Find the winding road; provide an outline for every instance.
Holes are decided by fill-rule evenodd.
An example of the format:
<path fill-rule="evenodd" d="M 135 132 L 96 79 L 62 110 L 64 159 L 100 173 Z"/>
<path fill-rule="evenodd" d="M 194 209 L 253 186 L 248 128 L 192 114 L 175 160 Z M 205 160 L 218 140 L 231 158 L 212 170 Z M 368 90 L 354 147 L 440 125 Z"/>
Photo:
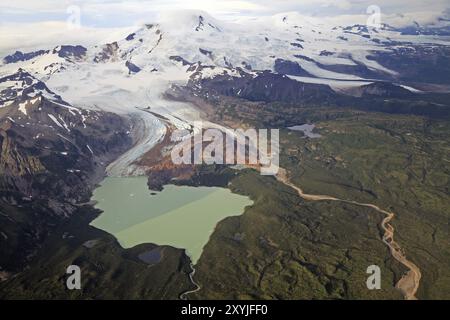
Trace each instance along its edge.
<path fill-rule="evenodd" d="M 408 260 L 404 251 L 394 239 L 395 228 L 390 223 L 395 217 L 395 213 L 384 210 L 373 204 L 341 199 L 326 195 L 314 195 L 304 193 L 302 189 L 291 182 L 285 169 L 280 168 L 276 177 L 278 181 L 290 187 L 296 191 L 301 198 L 310 201 L 334 201 L 346 203 L 362 207 L 370 208 L 386 216 L 381 222 L 381 226 L 384 232 L 382 240 L 388 247 L 393 258 L 407 268 L 408 270 L 397 283 L 396 287 L 403 295 L 406 300 L 416 300 L 416 294 L 418 290 L 422 276 L 419 267 L 409 260 Z M 132 164 L 139 156 L 153 147 L 166 133 L 166 127 L 154 116 L 147 112 L 141 112 L 135 124 L 140 134 L 136 137 L 137 142 L 129 151 L 110 165 L 107 170 L 109 175 L 118 176 L 136 174 L 136 169 Z M 195 288 L 180 294 L 180 299 L 186 300 L 188 295 L 197 292 L 202 288 L 194 281 L 195 269 L 191 263 L 192 272 L 189 275 L 190 280 Z"/>
<path fill-rule="evenodd" d="M 369 204 L 346 200 L 341 199 L 325 195 L 317 195 L 305 194 L 302 189 L 295 185 L 289 180 L 288 175 L 285 169 L 280 168 L 276 177 L 278 181 L 296 190 L 300 197 L 306 200 L 313 201 L 337 201 L 373 209 L 386 216 L 382 221 L 381 226 L 384 232 L 383 241 L 389 248 L 392 257 L 406 267 L 408 270 L 396 284 L 396 288 L 400 290 L 406 300 L 417 300 L 416 296 L 419 286 L 421 278 L 421 271 L 414 263 L 407 259 L 405 253 L 398 243 L 394 242 L 394 235 L 395 229 L 389 224 L 396 215 L 392 212 L 386 211 L 373 204 Z"/>
<path fill-rule="evenodd" d="M 286 170 L 280 167 L 276 179 L 280 182 L 290 187 L 296 191 L 301 198 L 310 201 L 336 201 L 350 204 L 358 206 L 370 208 L 387 216 L 381 221 L 381 226 L 384 232 L 383 241 L 388 247 L 393 258 L 406 267 L 408 270 L 397 283 L 396 287 L 403 295 L 406 300 L 417 300 L 416 294 L 418 290 L 421 278 L 421 271 L 414 263 L 407 259 L 405 253 L 398 243 L 394 242 L 394 237 L 395 229 L 389 224 L 396 215 L 392 212 L 386 211 L 373 204 L 362 203 L 354 201 L 345 200 L 325 195 L 314 195 L 304 193 L 302 189 L 295 185 L 290 181 Z M 180 299 L 187 300 L 187 295 L 198 292 L 202 287 L 194 281 L 195 269 L 191 263 L 191 268 L 192 270 L 189 276 L 191 282 L 196 288 L 180 294 Z"/>

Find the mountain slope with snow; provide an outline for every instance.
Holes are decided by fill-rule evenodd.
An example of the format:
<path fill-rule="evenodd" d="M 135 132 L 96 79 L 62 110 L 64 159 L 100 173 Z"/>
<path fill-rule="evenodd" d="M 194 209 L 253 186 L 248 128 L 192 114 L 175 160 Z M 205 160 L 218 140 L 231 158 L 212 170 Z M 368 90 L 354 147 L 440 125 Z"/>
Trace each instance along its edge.
<path fill-rule="evenodd" d="M 255 19 L 244 19 L 234 22 L 217 20 L 205 12 L 185 11 L 162 14 L 157 22 L 146 24 L 123 37 L 111 42 L 87 47 L 63 44 L 53 48 L 31 52 L 14 52 L 4 58 L 0 68 L 1 86 L 0 107 L 15 103 L 24 117 L 28 117 L 28 110 L 41 96 L 53 102 L 69 108 L 107 111 L 143 119 L 146 138 L 142 138 L 142 144 L 119 160 L 121 167 L 113 167 L 116 174 L 129 171 L 123 166 L 130 166 L 139 155 L 148 151 L 165 134 L 165 126 L 156 115 L 160 115 L 179 128 L 187 128 L 195 121 L 201 119 L 201 115 L 190 103 L 166 99 L 166 93 L 173 86 L 190 86 L 201 92 L 210 89 L 206 94 L 231 94 L 253 100 L 259 99 L 321 104 L 334 104 L 343 99 L 332 92 L 356 95 L 365 86 L 382 81 L 390 82 L 393 86 L 384 86 L 385 90 L 398 91 L 397 87 L 417 93 L 435 89 L 435 83 L 450 84 L 450 48 L 445 37 L 407 36 L 397 29 L 389 27 L 378 29 L 358 24 L 345 25 L 339 21 L 306 17 L 294 12 Z M 412 68 L 398 62 L 399 58 L 421 61 Z M 448 92 L 448 87 L 437 88 Z M 421 83 L 424 78 L 428 83 Z"/>
<path fill-rule="evenodd" d="M 67 261 L 82 261 L 88 287 L 81 298 L 169 298 L 176 299 L 193 284 L 192 266 L 184 251 L 148 244 L 124 251 L 114 237 L 87 226 L 98 213 L 89 201 L 93 191 L 104 176 L 148 176 L 149 188 L 159 190 L 167 183 L 226 187 L 256 200 L 244 215 L 222 221 L 209 240 L 195 276 L 203 277 L 201 295 L 222 299 L 232 292 L 235 297 L 266 298 L 391 298 L 383 290 L 362 295 L 360 275 L 376 256 L 392 274 L 391 284 L 401 278 L 401 271 L 388 256 L 379 238 L 379 218 L 367 212 L 349 212 L 352 199 L 396 210 L 395 220 L 409 257 L 420 263 L 425 291 L 448 276 L 448 264 L 436 262 L 448 246 L 444 239 L 447 190 L 445 166 L 450 124 L 450 48 L 443 21 L 431 33 L 418 24 L 416 33 L 386 24 L 379 29 L 366 26 L 363 21 L 312 18 L 293 13 L 223 22 L 201 11 L 165 13 L 158 19 L 105 42 L 89 45 L 69 44 L 62 40 L 58 46 L 30 51 L 18 48 L 5 56 L 0 66 L 0 214 L 0 252 L 0 297 L 74 297 L 60 282 Z M 271 154 L 281 153 L 279 165 L 290 174 L 288 186 L 300 185 L 313 194 L 328 194 L 348 200 L 317 205 L 304 202 L 274 179 L 260 176 L 256 170 L 239 170 L 246 166 L 177 166 L 169 156 L 174 145 L 184 138 L 170 136 L 178 127 L 196 135 L 202 131 L 192 125 L 201 120 L 204 129 L 267 128 L 280 129 L 280 147 L 271 146 Z M 314 121 L 321 138 L 313 139 L 287 128 Z M 284 272 L 275 269 L 264 275 L 265 265 L 274 259 L 273 249 L 288 255 L 279 256 Z M 154 265 L 140 259 L 141 255 L 157 251 L 162 255 Z M 148 282 L 139 281 L 136 287 L 129 287 L 130 275 L 145 275 Z M 297 293 L 287 286 L 307 280 Z M 221 293 L 208 296 L 208 284 Z M 131 192 L 116 190 L 126 197 Z M 219 266 L 219 273 L 210 266 Z M 420 292 L 426 298 L 433 296 Z"/>
<path fill-rule="evenodd" d="M 311 78 L 362 81 L 365 75 L 378 79 L 401 79 L 401 74 L 391 66 L 387 67 L 377 60 L 378 55 L 419 47 L 446 48 L 442 44 L 443 38 L 419 36 L 414 39 L 390 28 L 379 30 L 361 25 L 334 25 L 329 21 L 305 17 L 294 13 L 284 14 L 236 23 L 219 21 L 203 12 L 175 12 L 161 17 L 157 23 L 147 24 L 125 37 L 114 42 L 86 48 L 79 46 L 60 46 L 51 50 L 44 50 L 34 53 L 18 53 L 5 58 L 0 70 L 1 74 L 6 75 L 16 71 L 20 67 L 49 84 L 56 92 L 70 96 L 72 102 L 77 102 L 70 90 L 77 91 L 79 96 L 91 97 L 96 91 L 110 93 L 115 90 L 118 95 L 121 90 L 130 91 L 139 87 L 150 87 L 161 82 L 186 82 L 190 77 L 189 65 L 195 63 L 229 69 L 241 68 L 247 70 L 275 70 L 276 61 L 280 59 L 298 64 Z M 448 53 L 447 49 L 437 53 L 443 55 Z M 69 79 L 73 89 L 67 88 Z"/>

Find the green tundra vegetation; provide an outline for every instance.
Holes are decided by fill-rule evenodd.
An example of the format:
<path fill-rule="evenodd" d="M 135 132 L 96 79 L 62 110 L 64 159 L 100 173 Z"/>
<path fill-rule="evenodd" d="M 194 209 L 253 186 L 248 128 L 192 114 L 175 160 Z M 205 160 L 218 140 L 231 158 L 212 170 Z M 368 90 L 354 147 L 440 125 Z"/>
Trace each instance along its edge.
<path fill-rule="evenodd" d="M 319 201 L 305 201 L 291 188 L 269 176 L 262 176 L 254 169 L 236 170 L 229 167 L 201 166 L 191 179 L 172 182 L 181 185 L 227 186 L 235 193 L 247 196 L 254 202 L 242 215 L 229 217 L 218 223 L 195 266 L 194 280 L 201 286 L 199 291 L 186 295 L 188 299 L 214 298 L 267 299 L 403 299 L 395 285 L 406 269 L 392 257 L 387 246 L 381 240 L 382 232 L 380 224 L 384 216 L 375 210 L 341 202 Z M 307 193 L 329 195 L 344 199 L 373 203 L 396 214 L 391 223 L 395 228 L 395 239 L 405 251 L 407 257 L 421 269 L 422 277 L 417 295 L 419 299 L 450 299 L 449 169 L 450 153 L 450 122 L 417 116 L 385 114 L 347 109 L 285 107 L 281 104 L 267 105 L 246 114 L 229 104 L 218 107 L 216 115 L 229 124 L 239 117 L 239 126 L 268 127 L 283 127 L 310 122 L 314 123 L 322 138 L 308 139 L 301 132 L 281 129 L 281 166 L 289 171 L 293 182 Z M 191 271 L 189 258 L 183 250 L 152 244 L 144 244 L 124 250 L 114 237 L 88 225 L 100 212 L 84 204 L 70 220 L 56 225 L 56 231 L 48 235 L 37 255 L 25 271 L 2 283 L 0 290 L 0 298 L 147 299 L 178 299 L 181 293 L 195 289 L 188 276 Z M 81 291 L 67 291 L 65 285 L 65 270 L 69 264 L 79 264 L 83 272 Z M 381 267 L 381 290 L 367 290 L 367 268 L 370 264 Z M 19 209 L 12 207 L 0 208 L 13 219 L 29 219 L 38 208 L 25 206 Z M 140 258 L 145 251 L 153 255 L 155 249 L 161 258 L 149 262 Z M 6 223 L 4 228 L 15 227 Z"/>
<path fill-rule="evenodd" d="M 112 235 L 88 225 L 100 212 L 87 205 L 80 208 L 76 213 L 75 218 L 58 224 L 55 231 L 48 236 L 36 256 L 25 270 L 2 284 L 0 288 L 0 299 L 177 299 L 180 293 L 189 289 L 191 285 L 187 275 L 190 271 L 189 260 L 182 250 L 166 246 L 159 247 L 153 244 L 144 244 L 128 249 L 123 249 Z M 66 271 L 69 265 L 78 265 L 81 269 L 81 290 L 68 290 L 66 284 L 67 276 Z M 149 252 L 158 251 L 159 261 L 144 261 L 139 258 L 143 253 Z M 18 219 L 24 210 L 16 211 L 12 208 L 5 208 L 13 219 Z M 32 215 L 32 211 L 26 209 L 25 214 Z"/>
<path fill-rule="evenodd" d="M 294 191 L 270 177 L 264 177 L 252 170 L 243 170 L 236 176 L 230 176 L 230 188 L 235 192 L 249 195 L 255 203 L 241 216 L 228 218 L 219 223 L 196 266 L 196 278 L 202 289 L 191 297 L 204 298 L 359 299 L 395 299 L 402 298 L 394 286 L 406 269 L 392 258 L 387 247 L 381 240 L 382 232 L 380 226 L 383 216 L 375 210 L 338 202 L 312 202 L 301 199 Z M 305 109 L 297 115 L 305 121 L 314 121 L 322 138 L 308 139 L 300 132 L 281 130 L 281 167 L 288 169 L 294 183 L 307 193 L 333 196 L 343 199 L 375 204 L 396 214 L 391 224 L 395 229 L 395 238 L 405 252 L 407 257 L 421 269 L 422 277 L 417 295 L 418 299 L 450 299 L 449 179 L 450 171 L 450 122 L 405 115 L 397 115 L 345 110 L 335 110 Z M 382 290 L 369 291 L 366 286 L 367 267 L 373 264 L 380 266 L 382 271 Z M 212 176 L 226 174 L 217 169 L 213 175 L 210 171 L 206 176 L 210 182 Z M 251 120 L 253 125 L 259 125 L 254 114 Z M 267 118 L 261 117 L 260 125 Z"/>

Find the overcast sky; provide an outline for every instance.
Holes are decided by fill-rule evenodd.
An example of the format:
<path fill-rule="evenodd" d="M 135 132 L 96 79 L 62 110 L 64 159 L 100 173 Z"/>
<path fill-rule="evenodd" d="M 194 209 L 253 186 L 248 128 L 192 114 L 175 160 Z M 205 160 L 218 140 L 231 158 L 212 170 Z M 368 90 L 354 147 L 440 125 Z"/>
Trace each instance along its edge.
<path fill-rule="evenodd" d="M 17 50 L 23 51 L 40 48 L 48 48 L 63 42 L 67 44 L 76 43 L 87 45 L 107 41 L 121 32 L 127 32 L 139 25 L 154 22 L 160 12 L 171 10 L 181 10 L 186 9 L 207 11 L 216 18 L 231 20 L 244 17 L 254 17 L 274 15 L 278 13 L 294 11 L 304 15 L 337 17 L 343 15 L 367 15 L 367 8 L 371 5 L 377 5 L 380 9 L 382 15 L 391 15 L 389 22 L 397 20 L 406 21 L 417 21 L 424 24 L 434 21 L 444 10 L 448 10 L 446 15 L 450 17 L 450 0 L 265 0 L 107 0 L 0 0 L 0 57 Z M 76 17 L 79 11 L 79 28 L 72 30 L 68 26 L 67 21 Z"/>
<path fill-rule="evenodd" d="M 450 0 L 131 0 L 127 1 L 121 0 L 0 0 L 0 23 L 26 23 L 42 21 L 65 21 L 68 16 L 67 9 L 74 5 L 79 7 L 81 11 L 81 21 L 84 26 L 99 27 L 117 27 L 133 25 L 143 21 L 151 21 L 157 13 L 164 10 L 183 9 L 200 9 L 206 11 L 219 18 L 231 19 L 237 16 L 253 16 L 270 15 L 282 12 L 297 11 L 303 14 L 316 15 L 365 14 L 368 6 L 373 5 L 379 5 L 383 14 L 403 14 L 427 11 L 441 12 L 450 6 Z"/>

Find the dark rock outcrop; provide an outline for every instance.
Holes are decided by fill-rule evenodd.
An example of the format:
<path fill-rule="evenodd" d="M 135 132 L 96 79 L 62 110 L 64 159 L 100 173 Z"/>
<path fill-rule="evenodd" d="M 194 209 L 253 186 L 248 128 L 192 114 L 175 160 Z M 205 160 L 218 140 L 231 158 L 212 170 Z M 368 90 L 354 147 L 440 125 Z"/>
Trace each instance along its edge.
<path fill-rule="evenodd" d="M 15 79 L 23 86 L 14 94 L 8 92 L 8 104 L 0 108 L 0 206 L 1 220 L 0 229 L 7 237 L 0 245 L 1 252 L 0 265 L 9 272 L 19 272 L 28 263 L 55 226 L 64 222 L 77 212 L 77 204 L 89 201 L 91 193 L 95 186 L 103 178 L 105 166 L 128 148 L 132 142 L 127 132 L 131 129 L 129 121 L 114 114 L 75 108 L 59 99 L 43 84 L 22 70 L 15 74 L 2 78 L 0 82 L 6 79 Z"/>
<path fill-rule="evenodd" d="M 87 49 L 84 47 L 80 45 L 74 45 L 76 46 L 70 45 L 63 45 L 58 47 L 53 50 L 53 53 L 57 53 L 59 57 L 70 59 L 80 60 L 84 58 L 86 55 Z"/>
<path fill-rule="evenodd" d="M 125 64 L 129 71 L 129 74 L 133 73 L 137 73 L 141 71 L 141 68 L 140 68 L 131 62 L 130 61 L 126 61 L 126 64 Z"/>
<path fill-rule="evenodd" d="M 133 40 L 136 34 L 134 33 L 132 33 L 128 35 L 125 39 L 126 41 L 130 41 Z"/>
<path fill-rule="evenodd" d="M 212 58 L 212 51 L 210 51 L 205 49 L 199 48 L 199 52 L 204 55 L 210 58 Z"/>
<path fill-rule="evenodd" d="M 389 51 L 380 51 L 374 52 L 366 58 L 375 61 L 385 67 L 398 73 L 395 77 L 399 80 L 405 81 L 440 84 L 450 84 L 450 46 L 436 45 L 412 45 L 393 48 Z"/>
<path fill-rule="evenodd" d="M 246 73 L 241 70 L 239 76 L 232 76 L 228 74 L 218 75 L 213 78 L 200 78 L 193 76 L 187 85 L 192 88 L 198 88 L 199 92 L 210 95 L 220 95 L 231 96 L 246 99 L 252 101 L 258 101 L 273 102 L 278 101 L 282 102 L 303 104 L 306 103 L 318 103 L 325 105 L 331 100 L 336 97 L 336 93 L 327 85 L 303 83 L 289 78 L 285 75 L 275 74 L 269 71 L 260 72 L 255 76 Z"/>
<path fill-rule="evenodd" d="M 52 101 L 67 105 L 68 105 L 60 96 L 49 90 L 47 86 L 43 82 L 36 79 L 23 69 L 19 69 L 16 73 L 0 78 L 0 83 L 8 81 L 13 81 L 17 83 L 17 87 L 7 88 L 0 91 L 0 106 L 5 105 L 6 102 L 10 103 L 10 102 L 14 101 L 18 103 L 23 101 L 43 94 L 47 96 L 47 99 L 51 99 Z"/>
<path fill-rule="evenodd" d="M 388 98 L 408 98 L 414 95 L 412 92 L 400 86 L 393 84 L 389 82 L 383 82 L 380 81 L 365 85 L 355 88 L 351 91 L 352 94 L 359 97 L 369 97 L 374 96 Z"/>
<path fill-rule="evenodd" d="M 291 75 L 296 76 L 315 77 L 309 73 L 305 70 L 296 62 L 280 59 L 276 59 L 274 66 L 274 71 L 280 74 Z"/>
<path fill-rule="evenodd" d="M 101 51 L 95 56 L 94 61 L 94 62 L 98 63 L 101 62 L 116 61 L 118 56 L 119 46 L 117 42 L 112 42 L 114 43 L 110 43 L 103 46 Z"/>
<path fill-rule="evenodd" d="M 179 56 L 170 56 L 169 59 L 173 61 L 180 62 L 181 62 L 183 66 L 190 65 L 194 64 L 193 63 L 188 61 L 185 59 Z"/>
<path fill-rule="evenodd" d="M 13 63 L 30 60 L 38 56 L 43 55 L 49 52 L 48 50 L 39 50 L 32 52 L 24 53 L 20 51 L 16 51 L 14 54 L 6 56 L 3 60 L 4 63 L 7 64 Z"/>

